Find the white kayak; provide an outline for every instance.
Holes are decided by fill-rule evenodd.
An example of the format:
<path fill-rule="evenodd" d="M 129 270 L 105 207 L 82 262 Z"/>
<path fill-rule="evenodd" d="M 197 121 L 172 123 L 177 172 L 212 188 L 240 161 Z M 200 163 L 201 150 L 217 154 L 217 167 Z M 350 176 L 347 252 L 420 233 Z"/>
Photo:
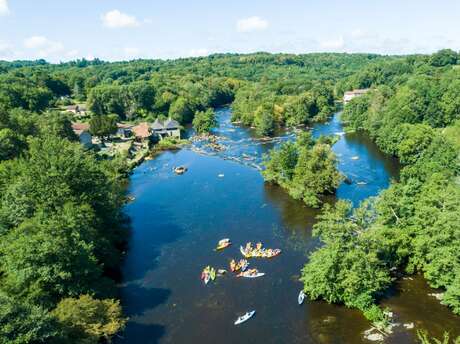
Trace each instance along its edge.
<path fill-rule="evenodd" d="M 241 277 L 248 278 L 256 278 L 261 277 L 265 275 L 265 273 L 260 273 L 260 272 L 255 274 L 249 275 L 242 274 Z"/>
<path fill-rule="evenodd" d="M 304 302 L 305 296 L 305 294 L 303 290 L 302 289 L 299 293 L 298 298 L 298 304 L 300 305 Z"/>
<path fill-rule="evenodd" d="M 206 285 L 209 283 L 209 282 L 211 278 L 210 274 L 208 273 L 204 279 L 205 286 Z"/>
<path fill-rule="evenodd" d="M 239 317 L 237 319 L 234 323 L 234 325 L 238 325 L 245 322 L 251 318 L 252 317 L 253 317 L 256 312 L 255 310 L 251 311 L 250 311 Z"/>
<path fill-rule="evenodd" d="M 243 247 L 241 245 L 240 247 L 240 251 L 242 255 L 246 258 L 250 258 L 250 256 L 246 254 L 246 253 Z"/>

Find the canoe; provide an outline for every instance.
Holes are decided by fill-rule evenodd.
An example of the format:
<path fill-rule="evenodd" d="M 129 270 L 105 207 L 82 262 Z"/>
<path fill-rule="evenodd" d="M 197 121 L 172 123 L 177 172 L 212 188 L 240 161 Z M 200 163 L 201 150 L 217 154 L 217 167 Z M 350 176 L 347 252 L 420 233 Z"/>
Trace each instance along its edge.
<path fill-rule="evenodd" d="M 298 304 L 300 305 L 304 302 L 305 296 L 305 294 L 303 290 L 302 289 L 299 293 L 298 298 Z"/>
<path fill-rule="evenodd" d="M 238 325 L 245 322 L 251 318 L 252 317 L 253 317 L 256 311 L 254 310 L 252 311 L 250 311 L 239 317 L 237 319 L 234 323 L 234 325 Z"/>

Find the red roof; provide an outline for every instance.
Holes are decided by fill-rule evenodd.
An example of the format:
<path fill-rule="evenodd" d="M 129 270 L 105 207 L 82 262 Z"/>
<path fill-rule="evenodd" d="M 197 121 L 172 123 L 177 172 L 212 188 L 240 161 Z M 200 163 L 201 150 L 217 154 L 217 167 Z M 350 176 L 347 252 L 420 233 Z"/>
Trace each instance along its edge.
<path fill-rule="evenodd" d="M 117 122 L 117 127 L 120 128 L 128 129 L 133 127 L 134 126 L 130 124 L 118 123 Z"/>
<path fill-rule="evenodd" d="M 72 129 L 75 131 L 79 130 L 80 131 L 88 131 L 90 127 L 88 123 L 72 123 Z"/>
<path fill-rule="evenodd" d="M 148 123 L 144 122 L 141 123 L 133 127 L 132 130 L 134 133 L 136 137 L 143 138 L 147 138 L 151 136 L 150 127 Z"/>

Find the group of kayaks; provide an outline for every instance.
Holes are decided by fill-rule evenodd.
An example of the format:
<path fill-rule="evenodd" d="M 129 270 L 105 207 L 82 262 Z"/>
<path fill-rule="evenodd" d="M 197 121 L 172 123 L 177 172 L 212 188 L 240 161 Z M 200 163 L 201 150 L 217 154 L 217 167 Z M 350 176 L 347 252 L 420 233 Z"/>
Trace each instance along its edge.
<path fill-rule="evenodd" d="M 266 274 L 258 271 L 256 268 L 248 269 L 249 265 L 248 258 L 272 258 L 277 256 L 281 253 L 281 249 L 271 249 L 263 248 L 262 243 L 258 243 L 253 247 L 252 243 L 248 242 L 244 247 L 240 245 L 240 253 L 247 259 L 241 259 L 237 261 L 233 258 L 230 262 L 230 271 L 236 274 L 236 277 L 255 278 L 264 276 Z M 206 266 L 200 275 L 205 284 L 215 280 L 217 276 L 225 275 L 226 271 L 225 269 L 216 269 L 210 266 Z M 256 312 L 254 309 L 238 317 L 234 323 L 235 326 L 241 324 L 252 318 Z M 218 251 L 223 250 L 232 244 L 229 238 L 225 238 L 218 242 L 215 250 Z M 299 292 L 298 299 L 298 304 L 300 305 L 304 302 L 305 294 L 303 290 Z"/>
<path fill-rule="evenodd" d="M 272 258 L 277 256 L 281 253 L 281 249 L 269 249 L 263 248 L 263 247 L 262 243 L 258 243 L 253 247 L 251 242 L 249 242 L 244 246 L 246 247 L 240 246 L 240 251 L 242 255 L 246 258 Z"/>

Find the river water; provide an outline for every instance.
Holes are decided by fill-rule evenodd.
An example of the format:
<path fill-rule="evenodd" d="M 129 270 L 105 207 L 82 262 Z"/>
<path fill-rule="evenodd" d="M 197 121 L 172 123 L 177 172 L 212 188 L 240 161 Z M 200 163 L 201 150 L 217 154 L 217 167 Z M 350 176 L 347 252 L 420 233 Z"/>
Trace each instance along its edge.
<path fill-rule="evenodd" d="M 271 141 L 262 141 L 254 138 L 251 130 L 234 125 L 230 122 L 231 110 L 226 108 L 217 111 L 219 126 L 214 132 L 225 149 L 217 153 L 200 141 L 179 151 L 165 152 L 135 169 L 131 177 L 130 192 L 136 199 L 124 209 L 132 220 L 132 234 L 128 253 L 123 266 L 123 282 L 120 287 L 123 306 L 130 320 L 119 343 L 368 343 L 362 333 L 371 326 L 359 312 L 318 301 L 306 301 L 301 307 L 297 303 L 297 295 L 302 286 L 298 280 L 300 271 L 310 253 L 318 244 L 317 239 L 311 237 L 311 229 L 317 212 L 292 199 L 280 187 L 265 185 L 259 171 L 263 154 L 281 142 L 295 139 L 295 133 L 287 132 Z M 353 183 L 339 186 L 337 197 L 350 200 L 355 204 L 389 186 L 390 178 L 397 178 L 398 170 L 397 162 L 381 153 L 369 139 L 360 134 L 344 134 L 340 121 L 340 114 L 336 114 L 329 123 L 317 125 L 312 129 L 314 136 L 325 134 L 340 135 L 340 139 L 333 148 L 339 158 L 339 168 Z M 432 292 L 420 277 L 400 281 L 384 304 L 394 310 L 398 321 L 415 323 L 416 327 L 429 329 L 434 335 L 440 335 L 444 329 L 460 334 L 459 317 L 454 316 L 433 297 L 426 295 Z M 251 265 L 267 274 L 257 279 L 239 279 L 229 274 L 205 286 L 199 278 L 202 269 L 207 265 L 226 269 L 231 258 L 242 258 L 237 248 L 248 241 L 255 242 L 262 241 L 266 247 L 280 248 L 284 251 L 280 256 L 270 260 L 250 260 Z M 399 326 L 391 337 L 387 338 L 387 343 L 415 343 L 415 332 Z M 238 316 L 254 308 L 257 316 L 237 328 L 232 324 Z M 221 252 L 214 252 L 217 241 L 226 236 L 232 240 L 233 246 Z M 185 165 L 189 171 L 180 177 L 172 172 L 173 166 Z"/>

